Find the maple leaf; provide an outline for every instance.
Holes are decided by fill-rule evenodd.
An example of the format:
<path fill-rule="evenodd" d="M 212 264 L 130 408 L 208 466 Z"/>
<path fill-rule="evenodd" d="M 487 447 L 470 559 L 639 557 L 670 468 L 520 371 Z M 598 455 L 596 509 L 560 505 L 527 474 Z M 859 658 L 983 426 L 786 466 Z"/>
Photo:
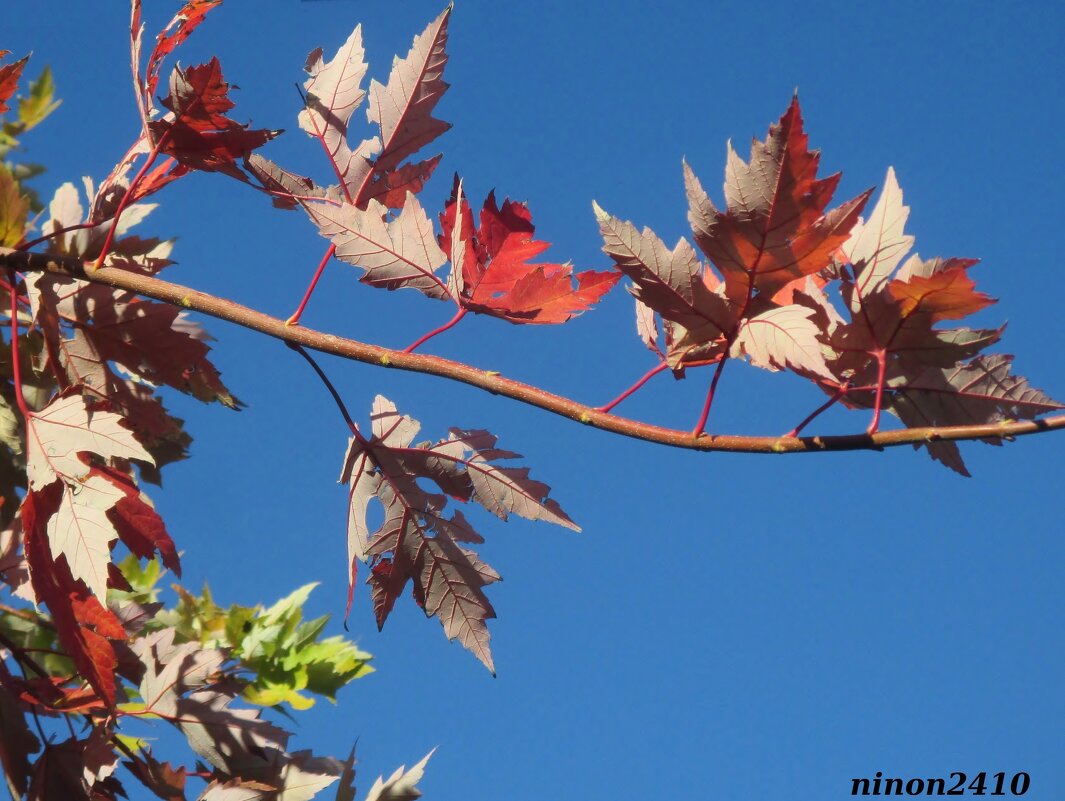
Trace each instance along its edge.
<path fill-rule="evenodd" d="M 189 394 L 204 402 L 219 402 L 230 408 L 239 409 L 242 405 L 225 387 L 217 370 L 207 357 L 210 349 L 204 342 L 208 337 L 178 309 L 171 305 L 144 300 L 128 294 L 119 294 L 108 304 L 92 305 L 92 299 L 100 293 L 88 292 L 77 295 L 74 303 L 88 306 L 80 317 L 84 330 L 103 358 L 116 362 L 153 384 L 165 384 Z"/>
<path fill-rule="evenodd" d="M 893 168 L 889 167 L 880 196 L 868 220 L 861 220 L 853 227 L 849 239 L 841 248 L 843 259 L 853 266 L 856 289 L 852 302 L 857 303 L 860 297 L 873 294 L 881 289 L 888 278 L 897 268 L 901 260 L 913 246 L 914 238 L 904 233 L 904 227 L 910 211 L 903 203 L 903 195 Z"/>
<path fill-rule="evenodd" d="M 106 513 L 127 495 L 102 473 L 91 468 L 84 454 L 97 459 L 135 459 L 151 463 L 151 456 L 136 440 L 118 415 L 104 411 L 91 412 L 80 395 L 58 396 L 41 411 L 32 413 L 27 420 L 27 474 L 29 482 L 28 498 L 50 486 L 59 488 L 59 497 L 47 520 L 47 538 L 54 558 L 64 556 L 74 579 L 84 581 L 92 593 L 100 599 L 105 596 L 110 545 L 119 535 Z"/>
<path fill-rule="evenodd" d="M 519 455 L 496 448 L 496 438 L 488 432 L 452 429 L 448 438 L 434 443 L 411 444 L 420 427 L 412 418 L 400 415 L 390 401 L 378 395 L 373 406 L 371 440 L 357 434 L 350 442 L 340 480 L 349 485 L 348 553 L 352 569 L 351 600 L 357 560 L 368 561 L 372 567 L 368 578 L 379 628 L 384 623 L 407 582 L 413 578 L 415 597 L 428 616 L 438 616 L 449 639 L 457 639 L 493 671 L 486 620 L 496 615 L 483 591 L 488 584 L 499 580 L 499 575 L 462 544 L 484 541 L 458 510 L 446 517 L 447 495 L 459 502 L 473 501 L 505 520 L 510 513 L 579 530 L 555 501 L 548 498 L 549 487 L 528 477 L 527 468 L 501 467 L 494 462 L 515 458 Z M 384 523 L 371 534 L 366 521 L 368 505 L 374 498 L 384 506 Z M 444 494 L 424 490 L 417 480 L 431 480 Z"/>
<path fill-rule="evenodd" d="M 775 305 L 775 299 L 756 298 L 751 302 L 734 300 L 725 295 L 724 286 L 700 261 L 693 247 L 682 237 L 671 250 L 648 227 L 640 231 L 632 223 L 619 220 L 594 203 L 605 250 L 620 271 L 634 281 L 630 290 L 637 300 L 638 332 L 649 349 L 657 350 L 657 331 L 652 314 L 657 312 L 668 325 L 666 362 L 678 373 L 686 363 L 717 360 L 725 356 L 749 356 L 753 365 L 773 370 L 788 368 L 805 375 L 832 377 L 818 339 L 821 330 L 811 310 L 797 304 Z"/>
<path fill-rule="evenodd" d="M 218 370 L 208 358 L 210 337 L 175 306 L 142 299 L 131 293 L 71 278 L 37 278 L 31 296 L 37 321 L 51 319 L 56 325 L 44 325 L 49 340 L 50 356 L 66 373 L 72 385 L 84 386 L 106 398 L 113 394 L 136 405 L 137 389 L 115 389 L 112 394 L 105 389 L 117 382 L 104 362 L 113 361 L 134 375 L 154 385 L 165 384 L 191 395 L 204 402 L 219 402 L 234 410 L 244 405 L 231 394 L 222 381 Z M 59 320 L 69 323 L 74 331 L 72 338 L 64 340 L 57 329 Z"/>
<path fill-rule="evenodd" d="M 255 789 L 269 791 L 269 798 L 304 801 L 337 780 L 343 771 L 343 765 L 336 760 L 314 757 L 308 752 L 286 752 L 289 733 L 261 718 L 257 710 L 232 707 L 234 687 L 229 683 L 219 682 L 220 672 L 228 657 L 224 650 L 204 647 L 200 642 L 175 643 L 175 628 L 164 628 L 139 640 L 133 647 L 146 669 L 138 689 L 146 712 L 169 721 L 180 729 L 195 752 L 226 776 L 252 783 Z"/>
<path fill-rule="evenodd" d="M 317 186 L 313 180 L 287 170 L 257 153 L 251 153 L 244 161 L 245 169 L 257 179 L 265 190 L 271 194 L 274 206 L 283 209 L 293 209 L 300 206 L 300 200 L 319 198 L 339 203 L 340 199 L 338 188 L 334 187 L 327 189 Z"/>
<path fill-rule="evenodd" d="M 29 58 L 28 54 L 17 61 L 0 66 L 0 113 L 4 113 L 11 109 L 6 103 L 12 97 L 18 86 L 18 82 L 22 72 Z M 5 57 L 10 51 L 0 51 L 0 58 Z"/>
<path fill-rule="evenodd" d="M 888 386 L 897 388 L 929 368 L 948 369 L 999 340 L 1003 329 L 936 328 L 935 323 L 967 317 L 995 301 L 977 290 L 967 271 L 978 261 L 958 258 L 923 260 L 916 253 L 899 266 L 913 239 L 902 231 L 908 211 L 902 204 L 902 195 L 893 170 L 889 169 L 883 190 L 868 222 L 863 222 L 839 253 L 846 262 L 840 270 L 842 296 L 850 311 L 851 321 L 830 323 L 824 339 L 838 352 L 829 365 L 837 375 L 846 376 L 853 387 L 871 383 L 877 388 L 871 432 L 878 426 L 881 397 Z M 957 449 L 949 444 L 938 451 L 942 453 Z M 960 464 L 959 457 L 950 459 L 956 470 Z"/>
<path fill-rule="evenodd" d="M 689 218 L 697 244 L 724 276 L 726 297 L 742 302 L 757 293 L 771 295 L 792 280 L 815 273 L 828 266 L 835 251 L 845 242 L 872 190 L 826 213 L 825 209 L 839 181 L 839 173 L 824 179 L 816 179 L 820 153 L 809 151 L 797 96 L 777 124 L 772 126 L 765 141 L 753 140 L 750 159 L 747 163 L 729 145 L 725 184 L 726 212 L 715 208 L 688 164 L 683 165 L 689 204 Z"/>
<path fill-rule="evenodd" d="M 443 155 L 437 155 L 423 161 L 403 165 L 394 169 L 374 174 L 373 180 L 366 184 L 361 196 L 365 201 L 372 199 L 379 201 L 388 208 L 401 208 L 408 193 L 416 194 L 421 190 L 441 161 Z"/>
<path fill-rule="evenodd" d="M 1026 379 L 1011 373 L 1013 357 L 1003 353 L 977 357 L 965 363 L 946 368 L 929 367 L 917 375 L 897 377 L 888 382 L 885 408 L 898 416 L 906 425 L 915 427 L 936 426 L 977 425 L 1020 419 L 1033 419 L 1044 413 L 1065 409 L 1065 404 L 1056 401 L 1040 390 L 1031 387 Z M 969 476 L 956 443 L 947 441 L 921 442 L 933 458 L 963 475 Z M 847 404 L 872 409 L 875 402 L 874 391 L 847 393 Z M 990 444 L 999 444 L 998 439 L 986 439 Z"/>
<path fill-rule="evenodd" d="M 36 317 L 44 334 L 44 344 L 48 362 L 63 394 L 75 387 L 93 403 L 115 412 L 135 425 L 142 444 L 152 456 L 153 464 L 140 462 L 141 478 L 157 484 L 161 481 L 160 468 L 169 463 L 185 458 L 191 438 L 182 428 L 182 421 L 169 415 L 148 384 L 119 378 L 97 350 L 83 328 L 73 327 L 67 339 L 60 330 L 54 292 L 47 285 L 38 293 L 30 292 L 31 301 L 36 297 L 39 301 Z"/>
<path fill-rule="evenodd" d="M 238 776 L 247 763 L 261 760 L 260 754 L 267 748 L 283 750 L 288 737 L 286 732 L 261 719 L 255 710 L 235 709 L 228 707 L 233 698 L 212 686 L 226 658 L 225 652 L 219 649 L 202 647 L 198 642 L 174 643 L 175 629 L 165 628 L 136 642 L 133 648 L 146 668 L 138 690 L 146 711 L 170 721 L 183 730 L 194 750 L 211 764 Z"/>
<path fill-rule="evenodd" d="M 321 47 L 309 53 L 305 69 L 309 76 L 304 84 L 306 103 L 298 118 L 300 128 L 321 141 L 350 202 L 361 187 L 351 185 L 365 179 L 368 172 L 366 145 L 354 154 L 347 144 L 348 124 L 353 113 L 363 101 L 366 95 L 360 84 L 367 70 L 360 26 L 356 27 L 330 62 L 323 62 Z"/>
<path fill-rule="evenodd" d="M 690 350 L 700 345 L 717 342 L 719 350 L 725 349 L 728 338 L 736 327 L 741 309 L 718 291 L 719 287 L 711 273 L 705 272 L 693 247 L 682 237 L 671 250 L 649 227 L 639 231 L 633 223 L 615 218 L 593 202 L 594 209 L 604 241 L 603 251 L 613 259 L 617 268 L 634 282 L 629 290 L 639 302 L 679 328 L 669 350 L 668 361 L 676 370 Z M 701 355 L 705 358 L 711 354 L 704 349 Z"/>
<path fill-rule="evenodd" d="M 456 175 L 452 195 L 441 215 L 442 234 L 439 238 L 441 247 L 450 247 L 452 270 L 449 286 L 462 308 L 517 323 L 555 324 L 565 322 L 590 307 L 615 285 L 620 276 L 616 273 L 587 271 L 574 275 L 571 264 L 535 263 L 529 262 L 551 245 L 533 238 L 534 228 L 528 206 L 505 199 L 501 207 L 497 206 L 494 193 L 490 193 L 481 210 L 479 227 L 475 230 L 469 204 L 462 195 L 461 183 Z"/>
<path fill-rule="evenodd" d="M 434 749 L 408 770 L 402 765 L 386 780 L 382 777 L 378 777 L 369 791 L 365 801 L 414 801 L 423 795 L 416 785 L 423 779 L 425 767 L 436 749 Z"/>
<path fill-rule="evenodd" d="M 163 564 L 177 575 L 181 576 L 180 560 L 174 543 L 167 531 L 163 520 L 147 497 L 136 489 L 132 482 L 120 480 L 116 476 L 112 480 L 126 495 L 111 507 L 108 517 L 120 539 L 137 558 L 151 559 L 157 551 Z"/>
<path fill-rule="evenodd" d="M 223 0 L 189 0 L 157 36 L 155 46 L 149 57 L 143 81 L 140 85 L 146 114 L 150 115 L 153 111 L 152 100 L 156 92 L 162 61 L 190 36 L 195 29 L 202 23 L 209 12 L 221 4 Z M 131 34 L 134 38 L 134 73 L 138 74 L 140 37 L 143 30 L 140 23 L 141 0 L 133 0 L 131 24 Z"/>
<path fill-rule="evenodd" d="M 434 299 L 447 300 L 451 294 L 435 272 L 446 262 L 446 257 L 437 245 L 432 225 L 416 198 L 409 194 L 398 216 L 388 221 L 386 207 L 374 200 L 370 200 L 365 211 L 348 202 L 336 207 L 326 204 L 304 204 L 305 209 L 317 226 L 320 233 L 335 244 L 337 257 L 364 270 L 362 282 L 387 289 L 414 288 Z"/>
<path fill-rule="evenodd" d="M 811 377 L 823 377 L 830 380 L 834 378 L 834 374 L 826 364 L 823 345 L 820 341 L 821 329 L 813 319 L 815 312 L 798 305 L 788 305 L 770 309 L 744 321 L 734 342 L 732 356 L 747 355 L 753 365 L 773 370 L 790 368 L 799 373 Z"/>
<path fill-rule="evenodd" d="M 418 193 L 440 162 L 439 155 L 412 164 L 402 162 L 451 127 L 431 115 L 448 85 L 441 79 L 446 62 L 447 27 L 451 11 L 450 6 L 416 38 L 406 58 L 395 58 L 387 85 L 372 81 L 369 90 L 368 121 L 378 127 L 378 135 L 362 141 L 353 151 L 348 143 L 350 117 L 368 95 L 360 86 L 367 70 L 360 26 L 355 28 L 330 61 L 324 61 L 321 47 L 311 51 L 306 62 L 305 107 L 299 116 L 300 127 L 321 142 L 340 184 L 326 191 L 363 210 L 373 200 L 392 210 L 404 207 L 408 193 Z M 287 192 L 312 182 L 308 179 L 273 166 L 266 169 L 266 180 L 258 173 L 267 165 L 261 164 L 251 170 L 271 192 Z"/>
<path fill-rule="evenodd" d="M 56 515 L 64 490 L 57 481 L 38 492 L 28 491 L 20 511 L 32 584 L 38 600 L 47 604 L 61 643 L 74 662 L 80 676 L 90 684 L 107 706 L 114 705 L 116 688 L 114 672 L 118 662 L 111 640 L 126 640 L 126 634 L 119 621 L 88 589 L 85 582 L 74 578 L 65 556 L 52 557 L 48 529 L 51 519 Z"/>
<path fill-rule="evenodd" d="M 408 167 L 406 174 L 397 177 L 397 171 L 403 161 L 447 131 L 452 126 L 432 116 L 436 106 L 449 85 L 442 78 L 447 61 L 446 46 L 452 6 L 450 4 L 422 33 L 416 36 L 406 57 L 394 59 L 387 85 L 371 80 L 367 113 L 369 121 L 378 124 L 380 152 L 373 163 L 372 180 L 366 183 L 355 200 L 359 205 L 370 197 L 381 196 L 383 183 L 390 189 L 415 182 L 420 187 L 433 171 L 439 159 L 430 159 Z"/>
<path fill-rule="evenodd" d="M 202 794 L 197 797 L 197 801 L 265 801 L 273 795 L 275 789 L 268 785 L 258 782 L 237 779 L 226 781 L 213 780 L 205 789 Z"/>
<path fill-rule="evenodd" d="M 48 206 L 50 217 L 42 227 L 42 231 L 50 236 L 47 251 L 77 257 L 84 261 L 96 259 L 100 254 L 111 227 L 115 225 L 115 235 L 105 265 L 152 275 L 174 262 L 169 259 L 175 240 L 146 239 L 127 235 L 131 228 L 143 221 L 158 205 L 149 203 L 135 203 L 128 205 L 117 224 L 108 218 L 91 228 L 80 227 L 85 218 L 78 191 L 72 183 L 68 182 L 59 187 Z M 92 181 L 85 177 L 85 188 L 89 199 L 93 198 Z M 41 281 L 41 276 L 27 279 L 37 283 Z M 73 227 L 78 230 L 65 230 Z"/>
<path fill-rule="evenodd" d="M 315 700 L 301 691 L 322 695 L 335 701 L 337 691 L 351 681 L 373 671 L 368 662 L 372 657 L 341 637 L 318 638 L 328 621 L 327 615 L 311 621 L 302 621 L 303 606 L 315 584 L 308 584 L 273 604 L 270 608 L 233 606 L 224 611 L 216 605 L 207 589 L 198 597 L 179 590 L 180 601 L 173 612 L 164 614 L 161 621 L 173 623 L 180 637 L 199 641 L 203 647 L 226 647 L 232 658 L 257 677 L 243 686 L 242 698 L 262 706 L 276 706 L 286 701 L 295 709 L 309 709 Z"/>
<path fill-rule="evenodd" d="M 253 130 L 226 117 L 225 113 L 235 106 L 228 96 L 229 85 L 224 81 L 218 59 L 213 57 L 209 63 L 183 69 L 176 66 L 171 75 L 168 96 L 162 102 L 173 114 L 149 123 L 149 128 L 162 152 L 175 158 L 185 170 L 221 171 L 244 182 L 248 179 L 235 162 L 278 135 L 278 131 L 263 129 Z"/>

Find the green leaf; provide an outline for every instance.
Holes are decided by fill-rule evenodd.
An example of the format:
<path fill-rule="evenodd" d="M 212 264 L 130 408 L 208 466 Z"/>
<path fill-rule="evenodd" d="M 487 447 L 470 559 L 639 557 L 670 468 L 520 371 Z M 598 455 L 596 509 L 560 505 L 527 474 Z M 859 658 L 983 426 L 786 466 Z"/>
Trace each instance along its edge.
<path fill-rule="evenodd" d="M 62 102 L 54 99 L 55 86 L 50 67 L 45 66 L 37 79 L 31 82 L 29 95 L 19 99 L 18 112 L 18 119 L 23 131 L 30 130 L 48 117 Z"/>
<path fill-rule="evenodd" d="M 153 558 L 143 562 L 132 554 L 128 554 L 118 565 L 121 572 L 133 589 L 134 594 L 147 596 L 147 600 L 155 600 L 159 593 L 156 584 L 164 571 L 159 561 Z"/>
<path fill-rule="evenodd" d="M 179 641 L 194 641 L 206 648 L 224 648 L 229 650 L 230 657 L 252 674 L 242 694 L 247 701 L 264 706 L 276 706 L 287 703 L 294 709 L 303 710 L 315 704 L 312 695 L 321 695 L 335 701 L 336 693 L 349 682 L 373 671 L 368 662 L 373 658 L 340 635 L 320 639 L 330 617 L 326 616 L 303 621 L 303 607 L 316 585 L 312 583 L 301 587 L 268 608 L 233 605 L 226 609 L 218 607 L 206 586 L 198 597 L 175 585 L 180 600 L 175 608 L 159 614 L 156 624 L 174 626 Z"/>

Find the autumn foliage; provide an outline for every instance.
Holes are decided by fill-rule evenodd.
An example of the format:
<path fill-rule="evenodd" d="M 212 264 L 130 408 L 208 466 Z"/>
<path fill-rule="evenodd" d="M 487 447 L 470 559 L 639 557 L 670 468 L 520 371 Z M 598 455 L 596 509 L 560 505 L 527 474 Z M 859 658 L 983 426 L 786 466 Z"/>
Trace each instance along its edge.
<path fill-rule="evenodd" d="M 197 596 L 177 585 L 177 603 L 165 607 L 158 584 L 164 571 L 180 578 L 179 550 L 146 492 L 167 465 L 187 457 L 190 437 L 163 403 L 168 390 L 237 411 L 242 405 L 213 365 L 205 332 L 187 316 L 198 301 L 162 302 L 174 242 L 129 233 L 155 206 L 144 201 L 191 171 L 219 173 L 263 194 L 278 209 L 301 212 L 328 243 L 288 326 L 295 329 L 322 272 L 334 258 L 356 269 L 360 282 L 384 290 L 411 289 L 454 306 L 453 315 L 393 357 L 398 361 L 474 312 L 515 324 L 561 324 L 591 309 L 622 279 L 635 300 L 636 328 L 657 365 L 614 402 L 595 408 L 507 380 L 492 390 L 607 429 L 617 405 L 657 373 L 708 375 L 706 398 L 687 433 L 627 420 L 625 433 L 667 443 L 714 448 L 706 428 L 728 362 L 796 373 L 828 398 L 785 436 L 751 440 L 750 451 L 822 447 L 800 433 L 834 403 L 864 411 L 863 432 L 839 447 L 877 447 L 886 412 L 922 433 L 907 440 L 958 473 L 967 472 L 955 439 L 1001 440 L 985 426 L 1032 419 L 1064 407 L 1011 373 L 1011 355 L 985 353 L 1004 330 L 950 326 L 995 302 L 975 287 L 972 258 L 921 258 L 904 228 L 909 212 L 891 168 L 872 206 L 873 189 L 840 203 L 833 200 L 840 176 L 818 177 L 819 154 L 809 146 L 797 97 L 744 158 L 729 147 L 722 205 L 711 199 L 691 166 L 682 165 L 692 237 L 670 247 L 651 231 L 594 206 L 606 256 L 600 269 L 579 270 L 548 252 L 526 204 L 489 195 L 473 205 L 457 173 L 444 207 L 426 210 L 418 196 L 443 157 L 423 152 L 451 127 L 434 115 L 443 92 L 450 7 L 427 26 L 383 82 L 369 81 L 359 26 L 330 59 L 318 48 L 307 57 L 299 126 L 324 156 L 325 184 L 294 173 L 260 153 L 279 132 L 238 123 L 220 61 L 172 69 L 164 83 L 162 66 L 222 0 L 191 0 L 160 34 L 143 60 L 141 2 L 132 0 L 131 41 L 141 126 L 124 156 L 104 180 L 67 183 L 42 207 L 11 162 L 0 166 L 0 242 L 9 333 L 0 408 L 2 486 L 0 568 L 6 598 L 0 608 L 0 757 L 12 794 L 33 799 L 116 798 L 132 780 L 166 801 L 197 791 L 202 799 L 308 799 L 333 784 L 337 799 L 354 799 L 353 763 L 289 749 L 290 734 L 262 713 L 266 707 L 303 709 L 369 671 L 368 656 L 342 637 L 321 638 L 325 620 L 302 621 L 307 586 L 271 606 L 219 608 L 207 590 Z M 349 609 L 357 582 L 366 582 L 379 627 L 405 594 L 494 672 L 487 621 L 496 616 L 486 591 L 500 576 L 473 548 L 485 540 L 462 511 L 475 504 L 504 521 L 511 515 L 578 529 L 544 484 L 488 431 L 455 428 L 420 442 L 418 422 L 378 395 L 362 428 L 308 350 L 290 339 L 334 400 L 352 435 L 339 472 L 348 497 Z M 27 57 L 0 65 L 0 113 L 9 113 L 0 142 L 5 159 L 55 105 L 48 71 L 27 85 Z M 186 737 L 198 766 L 163 761 L 138 738 L 136 726 L 147 719 L 171 724 Z M 424 761 L 372 786 L 369 800 L 415 798 Z M 455 364 L 427 356 L 404 367 L 470 382 Z M 384 511 L 379 527 L 368 522 L 374 504 Z M 66 738 L 52 723 L 77 720 Z"/>

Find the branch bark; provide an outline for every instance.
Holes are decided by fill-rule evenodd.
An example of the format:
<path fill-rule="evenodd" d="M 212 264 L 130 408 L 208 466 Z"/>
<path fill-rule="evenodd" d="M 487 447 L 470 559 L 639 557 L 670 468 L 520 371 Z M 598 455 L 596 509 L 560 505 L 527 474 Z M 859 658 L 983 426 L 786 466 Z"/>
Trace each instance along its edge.
<path fill-rule="evenodd" d="M 599 411 L 594 407 L 470 365 L 437 357 L 386 348 L 291 324 L 235 302 L 156 278 L 109 267 L 93 270 L 77 259 L 0 248 L 0 267 L 10 267 L 22 272 L 42 272 L 71 277 L 120 289 L 239 325 L 285 342 L 359 362 L 440 377 L 463 383 L 573 420 L 607 432 L 663 445 L 693 450 L 775 454 L 869 450 L 936 441 L 955 441 L 991 438 L 1007 439 L 1065 428 L 1065 414 L 1037 420 L 965 426 L 908 428 L 865 434 L 796 437 L 717 435 L 666 428 Z"/>

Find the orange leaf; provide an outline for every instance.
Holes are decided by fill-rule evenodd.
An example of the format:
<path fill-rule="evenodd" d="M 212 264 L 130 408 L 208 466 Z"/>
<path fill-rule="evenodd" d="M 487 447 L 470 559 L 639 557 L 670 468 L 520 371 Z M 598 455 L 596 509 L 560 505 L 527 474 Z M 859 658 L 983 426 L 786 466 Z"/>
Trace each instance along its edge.
<path fill-rule="evenodd" d="M 550 247 L 550 243 L 536 240 L 530 212 L 525 204 L 505 200 L 502 207 L 497 206 L 494 193 L 490 193 L 482 208 L 479 229 L 474 229 L 470 206 L 461 193 L 460 183 L 456 175 L 453 193 L 441 217 L 443 232 L 439 240 L 443 248 L 454 250 L 452 240 L 459 216 L 458 237 L 462 252 L 462 264 L 455 264 L 453 252 L 452 278 L 459 288 L 458 299 L 462 307 L 471 311 L 501 318 L 513 323 L 557 324 L 565 322 L 589 308 L 620 280 L 620 273 L 587 271 L 575 275 L 570 264 L 529 262 Z"/>

